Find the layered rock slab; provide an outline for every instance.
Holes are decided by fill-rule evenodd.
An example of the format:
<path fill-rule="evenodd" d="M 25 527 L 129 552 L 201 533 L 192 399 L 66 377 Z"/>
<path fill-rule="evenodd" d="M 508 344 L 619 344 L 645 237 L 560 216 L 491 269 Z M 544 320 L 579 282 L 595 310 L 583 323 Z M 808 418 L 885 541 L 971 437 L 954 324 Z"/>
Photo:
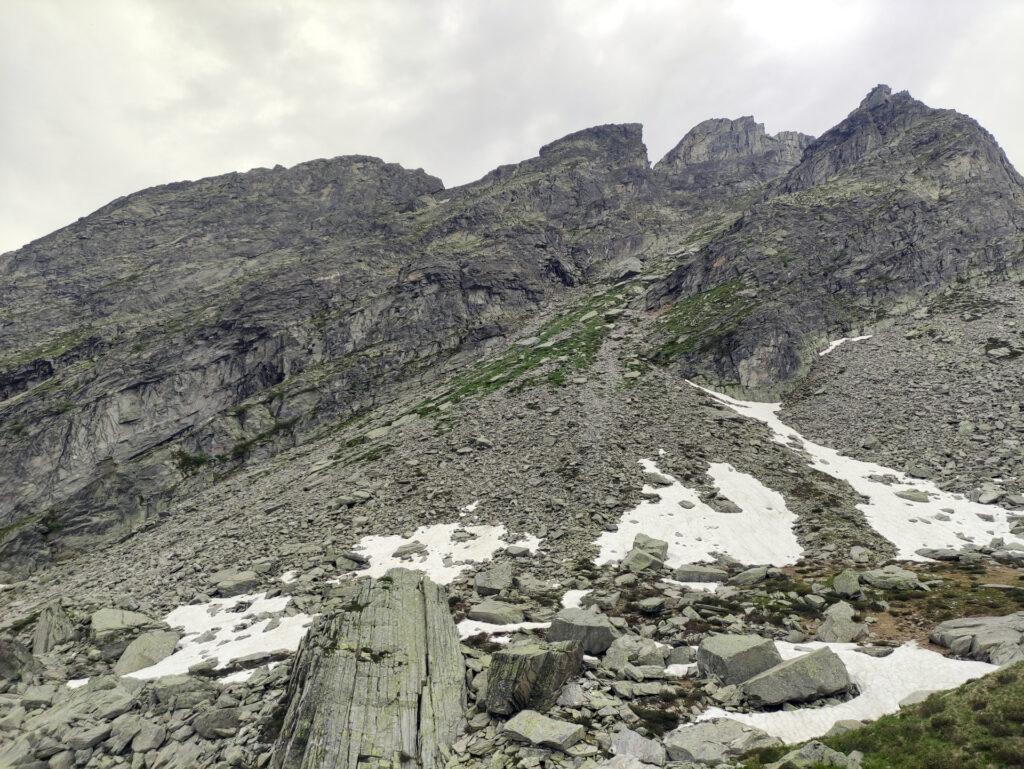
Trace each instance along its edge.
<path fill-rule="evenodd" d="M 380 767 L 433 769 L 444 765 L 451 744 L 463 730 L 466 695 L 463 663 L 456 627 L 448 608 L 446 591 L 419 573 L 395 568 L 379 579 L 354 584 L 351 599 L 337 615 L 320 617 L 300 646 L 288 692 L 289 704 L 271 764 L 276 769 L 347 769 L 370 764 Z"/>

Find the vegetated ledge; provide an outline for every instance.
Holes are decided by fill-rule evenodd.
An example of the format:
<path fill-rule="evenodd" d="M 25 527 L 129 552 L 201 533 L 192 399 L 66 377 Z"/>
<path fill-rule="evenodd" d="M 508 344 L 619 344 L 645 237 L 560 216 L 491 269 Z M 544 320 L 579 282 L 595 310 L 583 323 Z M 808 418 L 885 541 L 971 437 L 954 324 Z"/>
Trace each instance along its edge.
<path fill-rule="evenodd" d="M 1005 769 L 1024 766 L 1024 663 L 1018 663 L 952 690 L 933 694 L 920 704 L 908 707 L 853 731 L 819 740 L 834 749 L 846 753 L 856 750 L 864 754 L 863 769 Z M 747 769 L 757 769 L 777 760 L 794 748 L 789 746 L 756 751 L 743 765 Z"/>

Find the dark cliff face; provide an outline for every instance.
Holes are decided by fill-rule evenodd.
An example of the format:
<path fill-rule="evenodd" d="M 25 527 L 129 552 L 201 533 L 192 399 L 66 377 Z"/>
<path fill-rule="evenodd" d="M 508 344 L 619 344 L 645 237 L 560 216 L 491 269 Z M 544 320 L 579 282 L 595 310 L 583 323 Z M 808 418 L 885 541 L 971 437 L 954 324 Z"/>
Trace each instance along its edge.
<path fill-rule="evenodd" d="M 722 203 L 741 193 L 759 189 L 766 183 L 781 177 L 800 162 L 805 149 L 813 141 L 813 137 L 795 132 L 781 132 L 775 136 L 768 135 L 762 124 L 756 123 L 753 117 L 746 116 L 735 120 L 715 119 L 704 121 L 689 131 L 683 138 L 654 168 L 659 187 L 671 194 L 676 205 L 707 206 Z"/>
<path fill-rule="evenodd" d="M 621 274 L 650 272 L 649 307 L 683 306 L 695 297 L 712 296 L 742 308 L 659 362 L 722 381 L 767 388 L 798 374 L 810 341 L 864 320 L 874 309 L 971 271 L 1001 271 L 1021 262 L 1022 182 L 991 137 L 969 118 L 879 87 L 844 121 L 817 140 L 789 131 L 771 137 L 752 118 L 704 121 L 652 169 L 637 124 L 597 126 L 544 145 L 537 157 L 497 169 L 476 182 L 446 191 L 435 177 L 368 157 L 345 157 L 161 186 L 122 198 L 65 228 L 0 258 L 0 573 L 24 573 L 58 551 L 126 535 L 162 516 L 171 500 L 247 462 L 258 462 L 386 403 L 398 383 L 445 377 L 444 365 L 509 341 L 533 312 L 570 288 L 581 291 Z"/>
<path fill-rule="evenodd" d="M 757 294 L 742 316 L 701 351 L 686 357 L 681 364 L 688 373 L 711 370 L 718 379 L 748 387 L 771 388 L 798 375 L 812 345 L 826 332 L 839 332 L 871 322 L 879 310 L 904 297 L 934 289 L 953 279 L 978 272 L 1001 274 L 1024 263 L 1024 184 L 992 137 L 970 118 L 950 110 L 932 109 L 903 93 L 891 94 L 887 86 L 879 86 L 841 123 L 805 148 L 800 164 L 764 189 L 760 200 L 745 210 L 732 226 L 709 241 L 649 293 L 652 306 L 690 297 L 726 284 Z"/>

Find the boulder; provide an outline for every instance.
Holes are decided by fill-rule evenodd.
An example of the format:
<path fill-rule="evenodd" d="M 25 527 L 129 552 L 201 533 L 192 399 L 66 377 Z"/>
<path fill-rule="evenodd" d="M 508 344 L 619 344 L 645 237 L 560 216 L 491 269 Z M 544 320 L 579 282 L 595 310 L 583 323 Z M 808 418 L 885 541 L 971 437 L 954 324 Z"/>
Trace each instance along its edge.
<path fill-rule="evenodd" d="M 93 638 L 101 643 L 139 628 L 154 624 L 151 618 L 141 613 L 115 608 L 105 608 L 92 613 L 90 620 L 90 631 Z"/>
<path fill-rule="evenodd" d="M 754 750 L 779 746 L 781 741 L 759 729 L 729 718 L 720 718 L 711 720 L 681 725 L 665 736 L 663 741 L 669 757 L 676 762 L 687 762 L 714 766 L 743 755 Z"/>
<path fill-rule="evenodd" d="M 704 638 L 698 648 L 696 658 L 699 672 L 704 676 L 713 675 L 727 685 L 738 684 L 780 663 L 782 659 L 773 641 L 756 635 L 738 635 L 716 634 Z"/>
<path fill-rule="evenodd" d="M 59 601 L 51 601 L 41 610 L 33 632 L 32 654 L 41 655 L 47 653 L 60 644 L 73 640 L 76 635 L 74 625 Z"/>
<path fill-rule="evenodd" d="M 5 636 L 0 636 L 0 679 L 5 679 L 13 681 L 32 674 L 41 668 L 40 664 L 24 645 L 12 638 Z"/>
<path fill-rule="evenodd" d="M 846 598 L 855 598 L 861 595 L 860 580 L 858 573 L 852 570 L 844 570 L 835 576 L 832 583 L 833 591 L 839 595 Z"/>
<path fill-rule="evenodd" d="M 584 726 L 550 718 L 532 710 L 523 710 L 502 726 L 501 733 L 510 739 L 539 747 L 543 747 L 565 751 L 580 740 L 585 734 Z"/>
<path fill-rule="evenodd" d="M 210 708 L 200 713 L 192 722 L 192 726 L 199 735 L 206 739 L 220 739 L 232 736 L 237 733 L 241 725 L 240 716 L 240 707 L 223 707 L 221 708 Z"/>
<path fill-rule="evenodd" d="M 584 652 L 590 654 L 603 654 L 620 634 L 606 615 L 581 608 L 567 608 L 561 610 L 554 618 L 547 632 L 547 639 L 551 641 L 577 640 L 581 642 Z"/>
<path fill-rule="evenodd" d="M 583 650 L 580 641 L 546 642 L 537 642 L 519 645 L 493 653 L 488 673 L 486 696 L 486 709 L 493 714 L 509 715 L 524 709 L 544 712 L 554 704 L 561 688 L 566 681 L 578 674 L 582 662 Z"/>
<path fill-rule="evenodd" d="M 522 622 L 524 618 L 523 608 L 520 606 L 490 599 L 487 599 L 470 608 L 467 615 L 472 620 L 499 625 L 507 625 Z"/>
<path fill-rule="evenodd" d="M 174 631 L 155 630 L 143 633 L 131 642 L 114 665 L 113 672 L 118 675 L 125 675 L 143 669 L 159 662 L 172 654 L 180 637 L 178 633 Z"/>
<path fill-rule="evenodd" d="M 664 667 L 666 658 L 667 649 L 651 639 L 629 634 L 616 638 L 604 656 L 603 665 L 621 676 L 627 665 L 632 665 L 636 666 L 649 665 Z"/>
<path fill-rule="evenodd" d="M 474 586 L 477 593 L 482 596 L 488 596 L 496 594 L 511 587 L 513 583 L 513 571 L 510 563 L 499 563 L 491 568 L 477 573 L 474 578 Z"/>
<path fill-rule="evenodd" d="M 666 762 L 666 751 L 663 745 L 655 740 L 647 738 L 636 732 L 627 728 L 614 733 L 611 740 L 611 752 L 617 756 L 629 756 L 635 758 L 644 764 L 658 766 L 663 766 Z"/>
<path fill-rule="evenodd" d="M 860 581 L 873 587 L 884 590 L 927 590 L 927 587 L 921 584 L 916 573 L 895 565 L 890 565 L 882 568 L 866 571 L 860 574 Z"/>
<path fill-rule="evenodd" d="M 932 642 L 950 649 L 953 654 L 1002 665 L 1024 660 L 1024 611 L 998 617 L 973 617 L 951 620 L 938 624 L 929 636 Z"/>
<path fill-rule="evenodd" d="M 214 587 L 215 594 L 224 597 L 231 597 L 252 592 L 258 587 L 260 579 L 258 574 L 254 571 L 231 568 L 226 568 L 211 575 L 210 580 Z"/>
<path fill-rule="evenodd" d="M 854 621 L 855 610 L 850 604 L 840 601 L 829 607 L 824 613 L 825 619 L 817 631 L 817 640 L 824 642 L 836 642 L 845 643 L 858 641 L 867 635 L 868 629 L 866 624 Z"/>
<path fill-rule="evenodd" d="M 766 580 L 774 570 L 767 566 L 753 566 L 739 573 L 728 579 L 728 583 L 732 585 L 745 586 L 753 585 Z"/>
<path fill-rule="evenodd" d="M 457 631 L 444 589 L 419 572 L 391 568 L 383 578 L 350 583 L 351 598 L 332 613 L 321 614 L 303 640 L 293 663 L 287 694 L 288 705 L 270 763 L 272 769 L 354 769 L 372 764 L 386 766 L 415 766 L 421 769 L 441 769 L 449 757 L 452 745 L 465 726 L 466 686 L 465 669 Z"/>
<path fill-rule="evenodd" d="M 774 706 L 789 702 L 807 702 L 848 690 L 852 684 L 843 662 L 830 648 L 822 648 L 812 652 L 782 663 L 747 680 L 740 685 L 740 691 L 750 702 L 762 706 Z"/>
<path fill-rule="evenodd" d="M 698 582 L 702 583 L 713 582 L 725 582 L 728 578 L 728 572 L 722 569 L 714 567 L 695 564 L 690 564 L 677 567 L 673 573 L 673 578 L 679 581 L 686 582 Z"/>
<path fill-rule="evenodd" d="M 199 677 L 187 675 L 174 675 L 157 678 L 152 685 L 152 691 L 160 711 L 172 711 L 178 709 L 192 709 L 204 703 L 213 701 L 219 695 L 219 690 L 216 685 Z"/>
<path fill-rule="evenodd" d="M 766 765 L 764 769 L 823 769 L 827 767 L 839 769 L 860 769 L 862 755 L 855 751 L 848 756 L 827 746 L 819 741 L 812 741 L 784 755 L 780 760 Z"/>

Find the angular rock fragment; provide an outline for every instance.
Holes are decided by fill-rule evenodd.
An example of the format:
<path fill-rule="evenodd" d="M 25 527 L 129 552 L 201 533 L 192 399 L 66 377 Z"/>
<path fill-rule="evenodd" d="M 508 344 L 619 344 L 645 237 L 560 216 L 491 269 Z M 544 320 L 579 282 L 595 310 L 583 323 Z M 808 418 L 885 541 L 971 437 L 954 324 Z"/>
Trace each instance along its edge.
<path fill-rule="evenodd" d="M 780 663 L 782 659 L 773 641 L 754 635 L 738 635 L 716 634 L 704 638 L 698 648 L 696 657 L 699 671 L 702 675 L 714 675 L 727 685 L 738 684 Z"/>
<path fill-rule="evenodd" d="M 664 742 L 668 755 L 673 761 L 694 763 L 713 766 L 745 754 L 753 750 L 781 745 L 780 740 L 756 728 L 728 718 L 720 718 L 712 720 L 681 725 L 664 737 Z"/>
<path fill-rule="evenodd" d="M 74 626 L 69 616 L 58 601 L 51 601 L 41 611 L 34 630 L 33 636 L 32 653 L 36 655 L 44 654 L 61 644 L 74 639 L 76 634 Z"/>
<path fill-rule="evenodd" d="M 466 694 L 464 667 L 458 636 L 444 590 L 421 573 L 393 568 L 381 579 L 361 581 L 355 588 L 352 601 L 336 614 L 319 618 L 300 646 L 288 690 L 288 707 L 270 764 L 276 769 L 344 769 L 370 765 L 435 769 L 444 765 L 451 745 L 463 729 Z"/>
<path fill-rule="evenodd" d="M 813 652 L 782 663 L 747 680 L 740 685 L 740 689 L 749 701 L 762 706 L 774 706 L 789 702 L 805 702 L 849 690 L 851 683 L 847 670 L 841 659 L 830 648 L 822 648 Z"/>
<path fill-rule="evenodd" d="M 144 633 L 130 643 L 115 664 L 113 670 L 116 675 L 125 675 L 153 665 L 171 655 L 180 637 L 177 632 L 157 630 Z"/>
<path fill-rule="evenodd" d="M 950 649 L 953 654 L 1002 665 L 1024 660 L 1024 612 L 1016 612 L 1002 617 L 971 617 L 951 620 L 938 624 L 929 636 L 932 642 Z"/>
<path fill-rule="evenodd" d="M 565 751 L 581 739 L 586 734 L 583 726 L 550 718 L 531 710 L 523 710 L 503 725 L 501 733 L 513 740 L 541 747 L 545 747 Z"/>
<path fill-rule="evenodd" d="M 553 620 L 547 634 L 547 640 L 554 641 L 577 640 L 581 642 L 585 653 L 592 654 L 603 654 L 619 634 L 606 615 L 579 608 L 568 608 L 560 610 Z"/>
<path fill-rule="evenodd" d="M 824 613 L 825 619 L 817 631 L 817 640 L 824 642 L 836 642 L 845 643 L 858 641 L 867 635 L 868 629 L 866 624 L 854 621 L 855 609 L 850 604 L 840 601 L 829 607 Z"/>
<path fill-rule="evenodd" d="M 529 709 L 544 712 L 553 705 L 563 684 L 579 672 L 583 654 L 582 646 L 579 640 L 547 643 L 537 642 L 520 645 L 496 652 L 492 657 L 487 681 L 486 707 L 489 712 L 501 715 L 509 715 L 524 709 Z"/>

